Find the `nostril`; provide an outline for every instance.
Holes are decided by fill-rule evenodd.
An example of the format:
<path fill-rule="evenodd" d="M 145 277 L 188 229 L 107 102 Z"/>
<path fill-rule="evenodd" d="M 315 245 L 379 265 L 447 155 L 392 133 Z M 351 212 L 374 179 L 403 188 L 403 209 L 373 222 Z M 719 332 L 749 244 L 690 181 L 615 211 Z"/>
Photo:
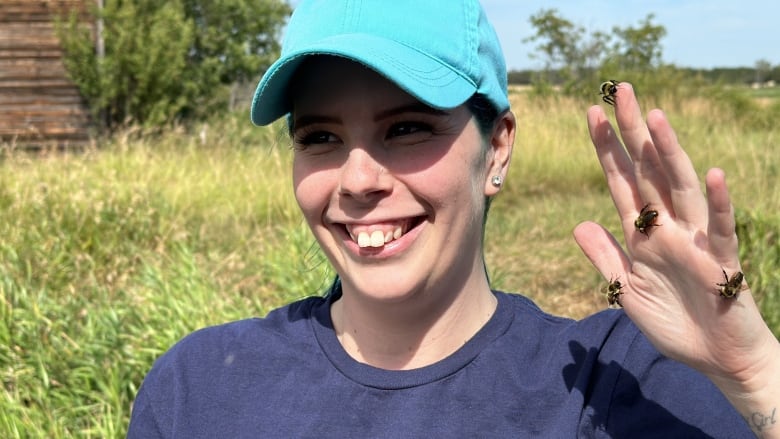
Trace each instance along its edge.
<path fill-rule="evenodd" d="M 341 171 L 339 186 L 339 193 L 361 200 L 375 198 L 377 194 L 390 190 L 392 187 L 392 178 L 385 168 L 373 157 L 368 152 L 361 148 L 354 148 L 350 152 L 343 165 Z"/>

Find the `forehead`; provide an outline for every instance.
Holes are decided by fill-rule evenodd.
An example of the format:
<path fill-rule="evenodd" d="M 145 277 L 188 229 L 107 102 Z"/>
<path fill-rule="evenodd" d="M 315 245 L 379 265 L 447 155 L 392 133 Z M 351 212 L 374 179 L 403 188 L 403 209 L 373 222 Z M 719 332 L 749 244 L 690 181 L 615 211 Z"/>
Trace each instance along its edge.
<path fill-rule="evenodd" d="M 308 106 L 350 98 L 380 100 L 387 102 L 413 102 L 417 100 L 380 74 L 356 62 L 344 58 L 332 56 L 311 56 L 301 64 L 290 82 L 289 89 L 289 95 L 294 109 L 301 106 Z"/>

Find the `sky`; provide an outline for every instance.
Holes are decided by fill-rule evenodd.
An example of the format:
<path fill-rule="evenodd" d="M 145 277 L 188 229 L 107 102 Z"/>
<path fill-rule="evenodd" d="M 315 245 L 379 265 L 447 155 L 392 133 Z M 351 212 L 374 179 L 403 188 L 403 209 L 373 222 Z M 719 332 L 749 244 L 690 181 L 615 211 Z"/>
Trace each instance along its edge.
<path fill-rule="evenodd" d="M 584 27 L 588 34 L 597 30 L 611 34 L 612 27 L 636 27 L 651 13 L 655 14 L 652 24 L 664 26 L 668 34 L 661 40 L 663 51 L 662 61 L 682 67 L 704 68 L 725 67 L 755 67 L 757 61 L 766 60 L 773 66 L 780 65 L 780 2 L 773 0 L 599 0 L 592 1 L 572 0 L 551 1 L 538 0 L 480 0 L 500 39 L 505 55 L 508 70 L 538 69 L 543 67 L 542 61 L 529 58 L 534 49 L 534 43 L 523 43 L 524 39 L 533 35 L 529 17 L 543 9 L 556 9 L 560 16 L 579 26 Z M 287 0 L 294 7 L 300 0 Z"/>
<path fill-rule="evenodd" d="M 755 67 L 757 60 L 767 60 L 774 66 L 780 64 L 780 2 L 775 1 L 747 0 L 731 1 L 723 0 L 607 0 L 589 1 L 567 0 L 554 2 L 541 0 L 481 0 L 486 13 L 496 29 L 504 51 L 509 70 L 537 69 L 542 67 L 541 60 L 530 59 L 528 54 L 534 51 L 534 43 L 523 43 L 523 39 L 533 35 L 529 17 L 543 9 L 556 9 L 560 16 L 586 29 L 588 33 L 598 30 L 610 33 L 613 27 L 637 27 L 650 12 L 656 15 L 651 23 L 664 26 L 668 34 L 661 40 L 663 51 L 662 61 L 682 67 L 706 68 L 721 67 Z"/>

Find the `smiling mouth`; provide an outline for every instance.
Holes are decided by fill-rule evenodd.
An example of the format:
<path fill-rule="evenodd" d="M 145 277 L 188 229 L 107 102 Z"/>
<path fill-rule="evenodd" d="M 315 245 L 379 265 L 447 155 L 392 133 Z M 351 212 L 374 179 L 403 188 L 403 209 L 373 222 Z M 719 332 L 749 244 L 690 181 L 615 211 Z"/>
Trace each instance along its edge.
<path fill-rule="evenodd" d="M 360 224 L 342 224 L 347 234 L 360 248 L 377 248 L 382 247 L 387 244 L 400 238 L 410 230 L 422 223 L 425 217 L 415 217 L 402 220 L 368 225 Z"/>

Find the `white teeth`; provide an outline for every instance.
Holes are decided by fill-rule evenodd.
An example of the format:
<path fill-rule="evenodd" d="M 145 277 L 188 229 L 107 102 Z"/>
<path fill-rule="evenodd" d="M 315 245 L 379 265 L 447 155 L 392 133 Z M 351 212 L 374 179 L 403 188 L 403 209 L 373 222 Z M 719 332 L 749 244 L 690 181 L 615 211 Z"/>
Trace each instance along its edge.
<path fill-rule="evenodd" d="M 385 236 L 382 231 L 376 230 L 369 235 L 367 232 L 360 232 L 358 235 L 358 244 L 360 248 L 369 247 L 382 247 L 385 243 Z"/>
<path fill-rule="evenodd" d="M 369 235 L 367 232 L 360 232 L 358 235 L 358 243 L 359 247 L 363 248 L 368 247 L 382 247 L 385 243 L 385 237 L 382 231 L 376 230 Z"/>
<path fill-rule="evenodd" d="M 381 231 L 377 230 L 371 234 L 370 239 L 370 245 L 373 247 L 382 247 L 385 243 L 384 239 L 384 235 Z"/>
<path fill-rule="evenodd" d="M 370 246 L 371 242 L 371 240 L 367 232 L 360 232 L 358 236 L 358 244 L 361 248 Z"/>
<path fill-rule="evenodd" d="M 356 241 L 359 247 L 363 248 L 368 247 L 381 247 L 392 241 L 400 238 L 403 234 L 402 227 L 399 226 L 391 230 L 384 232 L 380 230 L 374 230 L 373 232 L 361 231 L 356 236 L 352 231 L 348 230 L 348 232 L 353 241 Z"/>

